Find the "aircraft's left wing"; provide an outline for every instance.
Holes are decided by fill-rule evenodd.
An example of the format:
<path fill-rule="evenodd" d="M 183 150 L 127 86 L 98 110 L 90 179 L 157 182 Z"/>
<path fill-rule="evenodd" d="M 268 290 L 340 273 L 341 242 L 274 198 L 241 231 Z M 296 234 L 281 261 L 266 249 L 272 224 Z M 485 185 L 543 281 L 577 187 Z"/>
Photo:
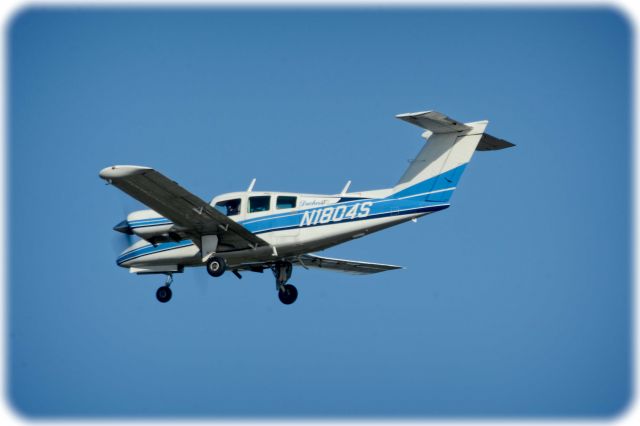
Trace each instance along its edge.
<path fill-rule="evenodd" d="M 375 263 L 331 258 L 323 257 L 311 254 L 305 254 L 292 259 L 292 262 L 308 268 L 310 267 L 330 270 L 354 274 L 370 274 L 403 268 L 400 266 Z"/>
<path fill-rule="evenodd" d="M 206 202 L 155 170 L 151 168 L 138 166 L 113 166 L 103 169 L 99 176 L 176 224 L 176 230 L 189 236 L 200 247 L 200 237 L 207 235 L 218 235 L 219 243 L 234 249 L 243 249 L 251 247 L 268 246 L 266 242 L 220 212 Z"/>

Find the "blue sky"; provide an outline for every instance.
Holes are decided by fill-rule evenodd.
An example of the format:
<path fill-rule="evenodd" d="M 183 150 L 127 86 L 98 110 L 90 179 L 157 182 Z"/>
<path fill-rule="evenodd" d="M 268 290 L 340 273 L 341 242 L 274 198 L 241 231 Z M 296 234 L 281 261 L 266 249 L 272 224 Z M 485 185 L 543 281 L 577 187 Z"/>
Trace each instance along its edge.
<path fill-rule="evenodd" d="M 31 9 L 18 13 L 9 27 L 9 246 L 8 397 L 16 411 L 34 417 L 450 417 L 605 417 L 620 414 L 630 399 L 630 290 L 631 28 L 625 17 L 610 9 L 179 9 Z M 163 277 L 131 275 L 115 265 L 117 241 L 111 227 L 139 205 L 97 178 L 98 170 L 115 163 L 153 166 L 203 198 L 244 188 L 256 177 L 256 189 L 319 193 L 337 193 L 349 178 L 355 191 L 393 185 L 421 146 L 418 129 L 392 117 L 397 113 L 434 109 L 466 122 L 489 118 L 489 133 L 517 143 L 516 149 L 476 154 L 446 211 L 325 251 L 325 255 L 403 265 L 408 269 L 365 277 L 296 269 L 292 279 L 301 295 L 292 307 L 279 304 L 271 275 L 248 274 L 240 281 L 230 274 L 214 282 L 201 268 L 175 276 L 173 301 L 161 306 L 153 296 Z"/>

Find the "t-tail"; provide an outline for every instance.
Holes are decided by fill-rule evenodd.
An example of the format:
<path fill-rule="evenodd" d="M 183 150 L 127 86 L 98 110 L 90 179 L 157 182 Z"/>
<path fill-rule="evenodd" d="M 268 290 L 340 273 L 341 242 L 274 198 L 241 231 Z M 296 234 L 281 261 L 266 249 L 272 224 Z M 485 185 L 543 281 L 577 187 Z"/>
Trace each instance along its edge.
<path fill-rule="evenodd" d="M 466 167 L 475 151 L 497 150 L 511 147 L 515 145 L 485 133 L 488 120 L 466 123 L 462 123 L 435 111 L 420 112 L 401 114 L 396 117 L 427 130 L 421 135 L 428 141 L 393 188 L 390 198 L 416 198 L 429 202 L 448 203 Z"/>

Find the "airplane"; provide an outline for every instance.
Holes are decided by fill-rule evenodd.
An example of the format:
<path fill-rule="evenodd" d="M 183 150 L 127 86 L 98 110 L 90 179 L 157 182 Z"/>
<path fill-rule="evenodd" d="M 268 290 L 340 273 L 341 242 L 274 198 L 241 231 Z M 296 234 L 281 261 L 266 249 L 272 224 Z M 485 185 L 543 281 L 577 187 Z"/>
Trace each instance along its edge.
<path fill-rule="evenodd" d="M 211 277 L 221 277 L 227 270 L 242 279 L 241 272 L 257 272 L 272 271 L 280 301 L 287 306 L 294 303 L 299 295 L 296 287 L 290 283 L 293 267 L 317 268 L 356 274 L 370 274 L 402 268 L 394 265 L 322 257 L 313 253 L 449 208 L 450 199 L 475 151 L 493 151 L 511 147 L 516 145 L 485 133 L 488 120 L 464 123 L 435 111 L 424 111 L 396 115 L 402 120 L 422 128 L 425 144 L 393 187 L 359 192 L 349 192 L 350 180 L 340 193 L 327 195 L 269 191 L 254 191 L 255 178 L 246 191 L 227 193 L 215 197 L 208 203 L 152 168 L 132 165 L 114 165 L 100 170 L 99 177 L 151 208 L 132 212 L 114 227 L 115 231 L 141 238 L 121 253 L 116 260 L 117 265 L 137 274 L 166 274 L 166 281 L 156 292 L 157 301 L 167 303 L 172 297 L 173 274 L 183 272 L 184 268 L 204 266 Z"/>

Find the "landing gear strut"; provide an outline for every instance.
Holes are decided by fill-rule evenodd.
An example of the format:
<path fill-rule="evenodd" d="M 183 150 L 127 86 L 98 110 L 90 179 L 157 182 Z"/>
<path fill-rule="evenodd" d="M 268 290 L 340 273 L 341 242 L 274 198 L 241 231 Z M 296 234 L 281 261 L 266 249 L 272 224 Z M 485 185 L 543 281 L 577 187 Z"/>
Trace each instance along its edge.
<path fill-rule="evenodd" d="M 276 288 L 278 291 L 278 297 L 283 304 L 290 305 L 296 301 L 298 294 L 296 287 L 286 282 L 290 279 L 292 271 L 292 264 L 289 262 L 278 262 L 271 267 L 276 280 Z"/>
<path fill-rule="evenodd" d="M 156 292 L 156 296 L 159 302 L 163 303 L 167 303 L 172 297 L 172 292 L 170 286 L 173 280 L 171 273 L 168 273 L 164 286 L 160 287 Z"/>

